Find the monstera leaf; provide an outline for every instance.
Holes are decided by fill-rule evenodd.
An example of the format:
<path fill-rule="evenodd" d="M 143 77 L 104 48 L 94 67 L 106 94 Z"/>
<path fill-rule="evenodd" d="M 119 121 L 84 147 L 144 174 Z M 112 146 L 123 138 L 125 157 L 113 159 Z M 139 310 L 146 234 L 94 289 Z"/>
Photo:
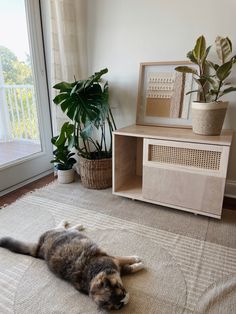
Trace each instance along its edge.
<path fill-rule="evenodd" d="M 104 119 L 107 114 L 109 108 L 108 103 L 105 102 L 104 94 L 108 94 L 107 88 L 102 89 L 100 84 L 100 80 L 102 75 L 108 72 L 108 69 L 105 68 L 91 76 L 86 80 L 82 80 L 71 83 L 63 82 L 57 84 L 53 87 L 59 90 L 60 94 L 56 96 L 53 100 L 55 104 L 60 106 L 62 110 L 71 120 L 76 122 L 80 124 L 85 124 L 88 120 L 92 121 L 96 121 L 103 114 Z"/>
<path fill-rule="evenodd" d="M 76 83 L 77 82 L 70 83 L 66 82 L 62 81 L 64 82 L 61 82 L 53 86 L 53 88 L 59 90 L 60 92 L 61 93 L 66 92 L 70 92 L 73 88 Z"/>
<path fill-rule="evenodd" d="M 106 68 L 102 69 L 101 71 L 97 72 L 95 72 L 95 74 L 89 77 L 88 80 L 85 81 L 85 83 L 84 87 L 87 88 L 91 86 L 96 82 L 99 82 L 101 78 L 101 76 L 107 73 L 108 71 L 108 69 Z"/>
<path fill-rule="evenodd" d="M 54 103 L 59 106 L 62 110 L 72 122 L 74 126 L 73 136 L 68 139 L 68 146 L 74 145 L 77 148 L 80 155 L 86 158 L 93 158 L 93 155 L 89 145 L 91 142 L 99 154 L 104 150 L 107 158 L 111 155 L 111 148 L 107 150 L 106 138 L 108 133 L 105 131 L 108 127 L 111 140 L 110 141 L 110 147 L 112 147 L 112 132 L 116 127 L 112 113 L 109 105 L 108 92 L 108 82 L 103 82 L 101 77 L 109 71 L 106 67 L 100 71 L 95 73 L 87 79 L 76 81 L 72 83 L 64 82 L 58 83 L 53 87 L 59 91 L 59 93 L 54 99 Z M 65 137 L 66 136 L 63 132 L 59 137 L 53 139 L 53 143 L 64 143 Z M 95 140 L 98 135 L 99 141 Z"/>
<path fill-rule="evenodd" d="M 70 122 L 65 122 L 61 128 L 61 130 L 59 136 L 56 136 L 51 139 L 52 144 L 58 148 L 64 147 L 67 141 L 71 144 L 68 146 L 72 146 L 72 140 L 74 132 L 74 125 L 69 123 Z"/>

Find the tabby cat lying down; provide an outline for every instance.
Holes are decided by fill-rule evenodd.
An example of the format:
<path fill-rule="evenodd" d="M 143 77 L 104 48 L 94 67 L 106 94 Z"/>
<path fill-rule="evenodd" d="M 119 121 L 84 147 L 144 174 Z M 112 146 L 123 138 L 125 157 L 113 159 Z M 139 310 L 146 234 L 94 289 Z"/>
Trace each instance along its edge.
<path fill-rule="evenodd" d="M 78 290 L 90 296 L 101 309 L 119 309 L 129 302 L 129 296 L 124 287 L 120 275 L 134 273 L 144 268 L 143 264 L 137 256 L 121 257 L 114 257 L 109 255 L 97 246 L 98 245 L 80 232 L 83 228 L 80 224 L 69 228 L 69 224 L 63 220 L 57 228 L 48 231 L 42 234 L 37 244 L 27 244 L 8 237 L 0 239 L 0 246 L 8 249 L 14 252 L 22 254 L 30 255 L 34 257 L 44 259 L 51 271 L 60 277 L 68 281 Z"/>

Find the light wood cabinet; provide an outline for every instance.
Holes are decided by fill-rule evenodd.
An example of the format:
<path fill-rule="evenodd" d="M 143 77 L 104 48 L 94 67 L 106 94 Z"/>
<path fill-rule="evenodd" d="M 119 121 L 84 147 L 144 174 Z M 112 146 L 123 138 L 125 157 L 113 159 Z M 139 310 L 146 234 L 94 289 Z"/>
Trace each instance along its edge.
<path fill-rule="evenodd" d="M 117 195 L 192 212 L 217 218 L 221 218 L 222 207 L 227 169 L 229 153 L 232 137 L 232 131 L 228 130 L 224 130 L 220 136 L 201 136 L 192 133 L 192 130 L 188 129 L 142 126 L 134 125 L 113 132 L 113 193 Z"/>

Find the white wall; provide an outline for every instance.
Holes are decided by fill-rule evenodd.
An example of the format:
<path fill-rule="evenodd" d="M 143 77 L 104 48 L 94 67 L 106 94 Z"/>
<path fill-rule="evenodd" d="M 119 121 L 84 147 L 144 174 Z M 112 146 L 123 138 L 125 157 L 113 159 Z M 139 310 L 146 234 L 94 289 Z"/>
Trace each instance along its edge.
<path fill-rule="evenodd" d="M 107 78 L 110 84 L 111 94 L 110 101 L 119 127 L 135 123 L 137 88 L 140 62 L 151 61 L 184 60 L 187 52 L 192 49 L 196 39 L 200 34 L 204 34 L 209 44 L 213 43 L 217 35 L 228 36 L 232 40 L 235 54 L 236 52 L 236 0 L 200 0 L 196 1 L 188 0 L 171 1 L 161 0 L 86 0 L 88 4 L 87 11 L 87 33 L 88 69 L 90 74 L 104 67 L 109 67 Z M 230 160 L 228 175 L 228 193 L 236 193 L 236 140 L 234 139 Z M 230 105 L 224 127 L 236 129 L 236 93 L 229 95 Z M 233 76 L 236 86 L 236 69 Z"/>

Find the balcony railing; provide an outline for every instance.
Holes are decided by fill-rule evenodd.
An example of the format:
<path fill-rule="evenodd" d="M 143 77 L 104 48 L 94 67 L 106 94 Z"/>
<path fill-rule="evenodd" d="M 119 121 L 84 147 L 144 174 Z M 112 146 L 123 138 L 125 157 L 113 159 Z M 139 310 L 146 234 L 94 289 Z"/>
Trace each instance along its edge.
<path fill-rule="evenodd" d="M 5 130 L 9 133 L 11 133 L 4 137 L 13 140 L 23 140 L 39 140 L 39 136 L 37 114 L 34 89 L 33 85 L 0 85 L 0 97 L 2 104 L 0 104 L 4 111 L 0 113 L 5 121 L 3 121 L 5 126 Z"/>

